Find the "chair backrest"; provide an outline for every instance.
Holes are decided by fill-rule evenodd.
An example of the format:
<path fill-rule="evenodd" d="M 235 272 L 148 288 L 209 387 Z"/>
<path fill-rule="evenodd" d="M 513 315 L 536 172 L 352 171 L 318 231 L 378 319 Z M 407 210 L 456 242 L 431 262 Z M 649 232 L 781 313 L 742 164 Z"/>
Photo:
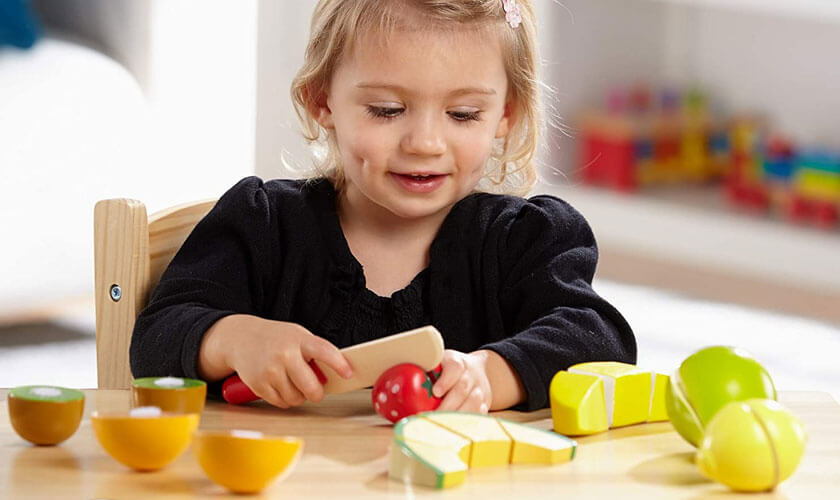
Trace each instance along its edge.
<path fill-rule="evenodd" d="M 164 270 L 199 220 L 215 205 L 216 200 L 206 200 L 177 205 L 147 216 L 145 205 L 139 201 L 127 199 L 110 199 L 97 202 L 94 212 L 95 305 L 96 311 L 97 367 L 98 387 L 102 389 L 128 389 L 132 379 L 129 364 L 129 345 L 136 317 L 148 301 L 150 292 L 159 281 Z"/>

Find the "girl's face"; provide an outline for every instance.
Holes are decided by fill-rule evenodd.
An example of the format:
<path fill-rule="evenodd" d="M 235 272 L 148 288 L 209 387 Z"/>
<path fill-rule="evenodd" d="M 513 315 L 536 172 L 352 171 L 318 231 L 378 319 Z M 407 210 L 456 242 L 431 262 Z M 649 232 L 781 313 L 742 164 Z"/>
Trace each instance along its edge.
<path fill-rule="evenodd" d="M 367 43 L 361 40 L 335 71 L 326 100 L 316 115 L 321 126 L 334 130 L 346 179 L 346 196 L 352 205 L 386 217 L 415 218 L 446 215 L 453 204 L 472 191 L 482 176 L 496 138 L 504 137 L 512 124 L 511 107 L 507 100 L 508 85 L 499 43 L 494 37 L 466 30 L 462 32 L 397 32 L 387 44 Z"/>

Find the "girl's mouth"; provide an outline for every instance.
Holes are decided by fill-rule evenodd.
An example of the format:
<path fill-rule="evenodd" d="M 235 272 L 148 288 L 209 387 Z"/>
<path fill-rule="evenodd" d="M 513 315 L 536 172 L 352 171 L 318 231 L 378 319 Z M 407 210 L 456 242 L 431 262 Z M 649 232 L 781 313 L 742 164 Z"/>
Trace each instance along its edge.
<path fill-rule="evenodd" d="M 403 174 L 391 173 L 391 175 L 404 190 L 416 193 L 429 193 L 439 188 L 443 183 L 446 177 L 444 174 L 429 174 L 425 173 L 411 174 Z"/>

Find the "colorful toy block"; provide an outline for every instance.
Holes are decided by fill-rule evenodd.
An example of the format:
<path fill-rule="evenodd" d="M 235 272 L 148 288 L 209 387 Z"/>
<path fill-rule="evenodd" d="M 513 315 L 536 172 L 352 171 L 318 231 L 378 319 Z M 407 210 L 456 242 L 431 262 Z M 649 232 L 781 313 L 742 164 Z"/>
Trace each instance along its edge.
<path fill-rule="evenodd" d="M 840 154 L 823 151 L 804 151 L 795 158 L 791 181 L 792 199 L 788 212 L 790 217 L 795 220 L 812 220 L 822 227 L 832 227 L 837 224 L 840 207 Z"/>
<path fill-rule="evenodd" d="M 622 191 L 633 191 L 644 185 L 680 182 L 701 182 L 720 177 L 726 169 L 728 154 L 721 146 L 729 143 L 720 140 L 724 125 L 708 111 L 705 96 L 696 90 L 687 91 L 684 96 L 671 89 L 663 89 L 657 105 L 651 104 L 650 91 L 645 87 L 636 87 L 627 94 L 620 89 L 613 90 L 608 99 L 605 111 L 596 110 L 583 114 L 579 122 L 581 140 L 580 170 L 583 181 L 588 184 L 600 184 Z"/>

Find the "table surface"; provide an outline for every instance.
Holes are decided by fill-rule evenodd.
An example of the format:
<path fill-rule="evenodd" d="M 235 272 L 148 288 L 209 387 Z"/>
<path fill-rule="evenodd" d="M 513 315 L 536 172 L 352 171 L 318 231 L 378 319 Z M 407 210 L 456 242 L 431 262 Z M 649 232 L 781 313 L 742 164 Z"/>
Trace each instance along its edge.
<path fill-rule="evenodd" d="M 470 470 L 464 484 L 448 490 L 439 491 L 393 481 L 387 477 L 388 455 L 393 427 L 371 409 L 369 389 L 341 395 L 328 396 L 324 401 L 289 410 L 276 409 L 261 402 L 239 407 L 209 400 L 199 427 L 203 429 L 252 429 L 271 434 L 299 436 L 305 440 L 304 454 L 289 475 L 262 492 L 261 497 L 365 498 L 430 496 L 441 495 L 450 498 L 607 498 L 618 493 L 623 499 L 676 498 L 746 498 L 704 478 L 692 461 L 694 451 L 666 422 L 631 426 L 577 439 L 579 448 L 573 462 L 549 467 L 524 465 Z M 190 449 L 161 471 L 140 473 L 128 469 L 106 455 L 95 439 L 89 416 L 93 410 L 127 410 L 130 405 L 130 391 L 87 390 L 84 418 L 76 434 L 56 447 L 36 447 L 16 436 L 9 421 L 7 404 L 0 405 L 0 498 L 109 498 L 224 497 L 228 493 L 205 477 Z M 781 392 L 780 401 L 801 417 L 809 436 L 805 455 L 796 473 L 772 493 L 748 496 L 750 500 L 769 498 L 789 499 L 840 498 L 840 405 L 827 394 L 818 392 Z M 551 429 L 550 411 L 546 409 L 529 413 L 506 411 L 496 415 L 545 429 Z M 0 397 L 5 400 L 9 390 L 0 390 Z"/>

